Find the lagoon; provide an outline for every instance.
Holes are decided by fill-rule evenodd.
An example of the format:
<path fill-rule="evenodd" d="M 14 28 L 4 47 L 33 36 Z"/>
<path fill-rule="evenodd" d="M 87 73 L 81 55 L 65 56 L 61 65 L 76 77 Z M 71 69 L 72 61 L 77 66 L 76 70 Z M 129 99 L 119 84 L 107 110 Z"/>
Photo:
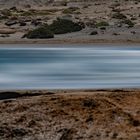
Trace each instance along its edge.
<path fill-rule="evenodd" d="M 93 88 L 91 89 L 100 88 L 139 88 L 140 84 L 140 46 L 126 46 L 90 45 L 35 45 L 31 45 L 0 45 L 0 89 L 62 89 L 84 89 Z"/>

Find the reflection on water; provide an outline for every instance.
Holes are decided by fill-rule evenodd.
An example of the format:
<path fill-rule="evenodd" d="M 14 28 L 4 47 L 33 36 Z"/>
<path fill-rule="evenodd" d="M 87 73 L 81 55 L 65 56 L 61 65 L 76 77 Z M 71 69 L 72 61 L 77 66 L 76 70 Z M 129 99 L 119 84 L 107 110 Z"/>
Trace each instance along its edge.
<path fill-rule="evenodd" d="M 129 87 L 139 87 L 140 83 L 140 49 L 137 47 L 128 48 L 124 47 L 119 48 L 115 47 L 89 47 L 85 46 L 85 48 L 81 47 L 73 48 L 64 48 L 66 47 L 61 48 L 55 47 L 57 48 L 22 48 L 0 48 L 0 89 L 33 89 L 38 88 L 36 89 L 43 88 L 106 88 Z"/>

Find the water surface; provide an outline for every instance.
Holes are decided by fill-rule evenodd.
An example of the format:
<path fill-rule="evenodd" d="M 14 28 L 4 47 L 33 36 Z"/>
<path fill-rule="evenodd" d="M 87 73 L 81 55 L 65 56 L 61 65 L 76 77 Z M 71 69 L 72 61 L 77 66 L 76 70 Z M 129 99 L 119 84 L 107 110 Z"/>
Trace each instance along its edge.
<path fill-rule="evenodd" d="M 10 45 L 10 47 L 7 45 L 0 45 L 0 89 L 38 89 L 75 88 L 111 88 L 140 87 L 140 46 L 125 47 L 127 46 L 117 46 L 111 47 L 94 45 L 96 46 L 79 46 L 81 45 L 68 46 L 54 45 L 56 46 L 38 45 Z"/>

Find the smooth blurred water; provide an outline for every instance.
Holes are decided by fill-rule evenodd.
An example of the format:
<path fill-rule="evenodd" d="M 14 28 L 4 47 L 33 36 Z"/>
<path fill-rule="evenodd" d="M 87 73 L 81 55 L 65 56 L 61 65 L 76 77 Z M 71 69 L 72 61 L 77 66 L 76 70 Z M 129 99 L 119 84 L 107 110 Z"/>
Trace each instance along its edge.
<path fill-rule="evenodd" d="M 57 45 L 46 48 L 45 49 L 46 45 L 10 45 L 10 47 L 7 45 L 0 45 L 0 89 L 42 89 L 73 88 L 105 88 L 140 87 L 140 47 L 138 46 L 133 47 L 117 46 L 112 47 L 104 46 L 82 46 L 82 47 L 74 45 L 75 46 L 57 46 Z"/>

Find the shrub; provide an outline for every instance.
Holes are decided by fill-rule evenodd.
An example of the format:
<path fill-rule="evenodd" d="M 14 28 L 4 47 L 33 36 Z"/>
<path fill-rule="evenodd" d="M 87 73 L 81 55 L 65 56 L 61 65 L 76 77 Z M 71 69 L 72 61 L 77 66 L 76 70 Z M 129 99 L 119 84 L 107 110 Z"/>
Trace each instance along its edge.
<path fill-rule="evenodd" d="M 134 25 L 134 24 L 131 20 L 127 19 L 125 21 L 124 19 L 121 23 L 128 25 L 129 27 L 133 27 Z"/>
<path fill-rule="evenodd" d="M 64 19 L 56 19 L 58 20 L 54 20 L 52 24 L 48 26 L 49 30 L 50 30 L 55 34 L 62 34 L 67 33 L 74 32 L 82 30 L 83 27 L 84 26 L 78 23 L 76 23 L 70 20 Z"/>
<path fill-rule="evenodd" d="M 1 11 L 1 14 L 4 16 L 11 16 L 12 15 L 10 11 L 11 10 L 5 9 Z"/>
<path fill-rule="evenodd" d="M 79 9 L 78 7 L 70 7 L 68 9 L 64 9 L 62 12 L 64 13 L 62 14 L 75 14 L 73 13 Z"/>
<path fill-rule="evenodd" d="M 76 15 L 83 14 L 79 11 L 75 11 L 74 14 L 78 14 Z"/>
<path fill-rule="evenodd" d="M 33 12 L 27 11 L 23 11 L 25 12 L 21 13 L 21 16 L 32 16 L 33 14 Z"/>
<path fill-rule="evenodd" d="M 114 13 L 112 17 L 112 18 L 119 19 L 126 19 L 127 18 L 124 14 L 117 12 L 118 13 Z"/>
<path fill-rule="evenodd" d="M 2 16 L 1 14 L 0 19 L 1 20 L 8 19 L 8 16 Z"/>
<path fill-rule="evenodd" d="M 109 26 L 108 22 L 102 21 L 100 23 L 99 21 L 96 25 L 96 27 Z"/>
<path fill-rule="evenodd" d="M 54 34 L 46 27 L 48 26 L 42 26 L 44 27 L 40 27 L 32 31 L 30 31 L 24 36 L 30 39 L 39 39 L 52 38 L 54 37 Z"/>
<path fill-rule="evenodd" d="M 62 34 L 66 33 L 79 31 L 82 30 L 83 26 L 84 28 L 83 24 L 79 23 L 76 23 L 70 20 L 62 19 L 58 19 L 54 21 L 53 22 L 53 23 L 49 25 L 44 25 L 32 31 L 29 31 L 25 36 L 24 34 L 23 38 L 26 37 L 30 39 L 36 38 L 37 39 L 52 38 L 54 37 L 54 34 Z"/>

